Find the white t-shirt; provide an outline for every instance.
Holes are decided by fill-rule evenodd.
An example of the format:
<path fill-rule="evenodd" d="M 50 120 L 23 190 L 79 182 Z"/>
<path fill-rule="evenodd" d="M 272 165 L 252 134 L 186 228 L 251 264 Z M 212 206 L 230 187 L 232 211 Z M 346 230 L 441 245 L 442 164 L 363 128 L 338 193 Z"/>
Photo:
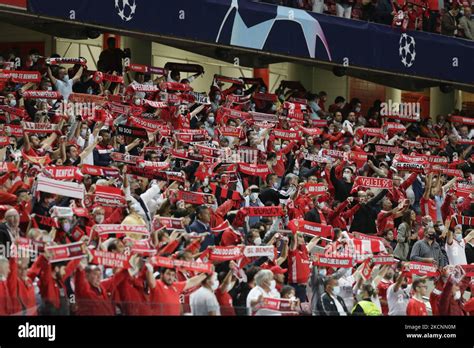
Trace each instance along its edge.
<path fill-rule="evenodd" d="M 262 288 L 259 286 L 255 286 L 249 293 L 247 297 L 246 304 L 247 309 L 248 307 L 248 315 L 252 315 L 252 311 L 251 302 L 257 300 L 260 296 L 261 295 L 265 298 L 280 298 L 280 294 L 279 293 L 276 289 L 272 289 L 268 292 L 267 292 Z M 254 314 L 257 315 L 281 315 L 281 313 L 273 311 L 266 309 L 260 309 Z"/>
<path fill-rule="evenodd" d="M 66 75 L 65 80 L 66 81 L 57 79 L 55 87 L 60 93 L 63 97 L 65 101 L 67 101 L 70 95 L 71 93 L 72 95 L 73 90 L 72 90 L 74 82 L 73 79 L 69 79 Z"/>
<path fill-rule="evenodd" d="M 86 142 L 84 138 L 83 138 L 79 135 L 76 140 L 78 146 L 79 146 L 84 150 L 88 145 L 93 143 L 95 139 L 93 134 L 89 134 L 89 139 L 87 143 Z M 93 152 L 91 151 L 88 156 L 86 156 L 82 162 L 83 164 L 94 165 Z"/>
<path fill-rule="evenodd" d="M 211 312 L 216 312 L 216 315 L 220 315 L 220 307 L 214 292 L 202 286 L 201 288 L 194 292 L 190 296 L 190 301 L 191 311 L 193 315 L 198 316 L 207 316 Z"/>
<path fill-rule="evenodd" d="M 452 244 L 450 246 L 447 242 L 446 245 L 446 251 L 450 265 L 460 265 L 467 264 L 467 260 L 465 250 L 465 242 L 463 238 L 460 243 L 456 240 L 453 240 Z"/>
<path fill-rule="evenodd" d="M 345 276 L 341 277 L 338 281 L 338 285 L 339 285 L 341 290 L 339 294 L 339 296 L 343 299 L 346 306 L 349 311 L 351 311 L 354 306 L 353 287 L 355 280 L 353 276 L 349 275 L 350 276 Z"/>
<path fill-rule="evenodd" d="M 389 311 L 389 316 L 406 316 L 406 311 L 408 303 L 410 299 L 411 285 L 409 285 L 404 290 L 401 286 L 397 292 L 394 291 L 395 284 L 391 284 L 387 290 L 387 299 Z"/>

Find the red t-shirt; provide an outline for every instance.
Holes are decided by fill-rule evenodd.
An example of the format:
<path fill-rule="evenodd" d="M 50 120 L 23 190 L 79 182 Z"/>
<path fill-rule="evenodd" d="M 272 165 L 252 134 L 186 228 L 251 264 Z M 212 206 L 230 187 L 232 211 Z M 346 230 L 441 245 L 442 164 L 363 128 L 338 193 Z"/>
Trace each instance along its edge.
<path fill-rule="evenodd" d="M 289 250 L 288 257 L 288 275 L 289 283 L 296 283 L 298 284 L 307 283 L 310 275 L 310 269 L 309 265 L 310 263 L 309 258 L 309 254 L 305 245 L 301 245 L 295 250 Z"/>
<path fill-rule="evenodd" d="M 226 229 L 222 234 L 220 245 L 223 246 L 228 246 L 237 245 L 241 242 L 242 238 L 230 229 Z"/>
<path fill-rule="evenodd" d="M 396 230 L 394 225 L 394 221 L 393 214 L 386 216 L 387 211 L 380 211 L 377 217 L 377 223 L 378 235 L 381 236 L 385 230 L 390 229 L 393 231 L 394 235 L 394 239 L 396 239 L 397 235 Z"/>
<path fill-rule="evenodd" d="M 380 299 L 383 300 L 387 301 L 387 291 L 389 286 L 393 284 L 393 281 L 388 281 L 384 279 L 382 279 L 379 283 L 377 287 L 378 293 Z M 388 304 L 381 304 L 381 308 L 383 315 L 388 315 Z"/>
<path fill-rule="evenodd" d="M 228 292 L 223 292 L 220 287 L 215 291 L 215 295 L 217 299 L 220 306 L 220 311 L 222 316 L 235 316 L 235 311 L 233 307 L 233 305 L 232 298 Z"/>
<path fill-rule="evenodd" d="M 12 308 L 11 299 L 8 289 L 6 280 L 2 280 L 4 281 L 0 281 L 0 315 L 5 316 L 10 314 Z"/>
<path fill-rule="evenodd" d="M 407 310 L 407 315 L 410 316 L 427 316 L 427 312 L 426 305 L 421 301 L 415 298 L 411 298 L 408 303 Z"/>
<path fill-rule="evenodd" d="M 151 294 L 152 310 L 155 315 L 164 315 L 179 316 L 181 313 L 180 296 L 184 289 L 186 285 L 186 281 L 180 282 L 176 282 L 170 286 L 166 285 L 162 280 L 158 280 L 154 289 L 151 290 Z"/>
<path fill-rule="evenodd" d="M 422 214 L 422 216 L 430 215 L 433 221 L 433 222 L 437 221 L 437 217 L 436 204 L 434 199 L 426 199 L 422 197 L 420 201 L 420 205 Z"/>

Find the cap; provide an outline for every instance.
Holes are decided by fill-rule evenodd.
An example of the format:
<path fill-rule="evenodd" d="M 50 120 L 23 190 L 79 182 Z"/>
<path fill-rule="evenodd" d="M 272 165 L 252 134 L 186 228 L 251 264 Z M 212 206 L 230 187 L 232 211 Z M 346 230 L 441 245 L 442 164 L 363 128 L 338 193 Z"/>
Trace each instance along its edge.
<path fill-rule="evenodd" d="M 269 269 L 271 270 L 273 274 L 285 274 L 287 271 L 287 269 L 284 269 L 279 266 L 273 266 L 273 267 Z"/>

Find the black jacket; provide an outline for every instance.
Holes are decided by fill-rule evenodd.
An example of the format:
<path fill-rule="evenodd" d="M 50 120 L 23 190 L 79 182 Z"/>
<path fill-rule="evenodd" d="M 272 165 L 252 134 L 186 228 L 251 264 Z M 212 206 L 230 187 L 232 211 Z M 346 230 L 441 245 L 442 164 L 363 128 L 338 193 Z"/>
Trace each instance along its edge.
<path fill-rule="evenodd" d="M 356 231 L 367 234 L 376 234 L 377 230 L 376 223 L 378 212 L 376 205 L 386 194 L 389 190 L 382 190 L 379 194 L 372 199 L 365 205 L 361 205 L 359 209 L 355 214 L 350 228 L 350 232 Z"/>
<path fill-rule="evenodd" d="M 304 215 L 304 220 L 316 223 L 321 223 L 321 218 L 319 210 L 317 208 L 313 208 Z"/>
<path fill-rule="evenodd" d="M 12 242 L 10 236 L 8 232 L 8 227 L 5 221 L 4 223 L 0 223 L 0 245 L 2 245 L 6 248 L 3 250 L 7 250 L 8 245 L 11 245 Z"/>
<path fill-rule="evenodd" d="M 340 202 L 342 202 L 346 200 L 350 195 L 350 193 L 353 187 L 353 183 L 347 183 L 346 181 L 338 179 L 335 174 L 335 168 L 333 167 L 330 172 L 330 179 L 335 189 L 335 199 Z"/>
<path fill-rule="evenodd" d="M 467 243 L 465 249 L 466 256 L 467 262 L 467 264 L 471 264 L 474 263 L 474 246 L 473 246 L 469 243 Z"/>
<path fill-rule="evenodd" d="M 259 198 L 261 202 L 265 205 L 270 202 L 274 204 L 272 205 L 278 206 L 280 203 L 280 199 L 287 199 L 290 197 L 280 193 L 279 191 L 275 190 L 272 188 L 266 188 L 259 194 Z"/>
<path fill-rule="evenodd" d="M 316 309 L 316 314 L 320 316 L 338 316 L 340 315 L 334 300 L 333 299 L 327 292 L 324 292 L 320 297 L 317 304 Z M 349 315 L 349 313 L 347 309 L 343 299 L 339 296 L 336 296 L 337 300 L 339 301 L 347 315 Z"/>

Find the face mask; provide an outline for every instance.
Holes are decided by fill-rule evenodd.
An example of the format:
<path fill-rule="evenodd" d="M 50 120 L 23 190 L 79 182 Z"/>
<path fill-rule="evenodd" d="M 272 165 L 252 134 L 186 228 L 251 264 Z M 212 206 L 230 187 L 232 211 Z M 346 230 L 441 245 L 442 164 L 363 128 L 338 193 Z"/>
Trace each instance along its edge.
<path fill-rule="evenodd" d="M 274 148 L 276 152 L 277 150 L 277 152 L 281 150 L 281 145 L 275 145 Z"/>
<path fill-rule="evenodd" d="M 277 183 L 275 183 L 271 186 L 275 189 L 278 189 L 279 188 L 279 184 Z"/>
<path fill-rule="evenodd" d="M 87 130 L 82 130 L 80 134 L 82 138 L 85 138 L 87 135 Z"/>
<path fill-rule="evenodd" d="M 104 215 L 96 215 L 95 219 L 96 223 L 101 224 L 103 223 L 101 222 L 103 222 L 105 218 Z"/>
<path fill-rule="evenodd" d="M 251 193 L 250 196 L 250 200 L 254 202 L 258 199 L 258 193 Z"/>
<path fill-rule="evenodd" d="M 69 222 L 65 222 L 63 225 L 63 229 L 66 233 L 70 231 L 71 228 L 71 224 Z"/>
<path fill-rule="evenodd" d="M 350 181 L 351 179 L 351 174 L 347 173 L 343 173 L 343 177 L 346 181 Z"/>
<path fill-rule="evenodd" d="M 258 246 L 261 245 L 262 241 L 260 237 L 257 237 L 254 241 L 254 245 Z"/>
<path fill-rule="evenodd" d="M 337 296 L 338 296 L 340 292 L 340 288 L 339 286 L 335 286 L 333 289 L 333 294 Z"/>
<path fill-rule="evenodd" d="M 462 235 L 463 234 L 457 234 L 456 233 L 455 238 L 458 242 L 461 242 L 463 238 Z"/>
<path fill-rule="evenodd" d="M 275 289 L 276 287 L 276 281 L 274 280 L 272 280 L 270 286 L 271 289 Z"/>
<path fill-rule="evenodd" d="M 213 285 L 211 287 L 213 291 L 217 290 L 217 289 L 219 286 L 219 280 L 217 279 L 217 275 L 215 272 L 212 277 L 212 281 Z"/>
<path fill-rule="evenodd" d="M 221 96 L 220 95 L 216 95 L 215 98 L 215 102 L 219 103 L 221 100 Z"/>
<path fill-rule="evenodd" d="M 135 100 L 135 105 L 140 106 L 141 105 L 141 101 L 138 99 Z"/>
<path fill-rule="evenodd" d="M 361 111 L 361 108 L 360 107 L 356 107 L 355 109 L 355 113 L 356 111 L 357 113 Z"/>
<path fill-rule="evenodd" d="M 433 222 L 429 222 L 427 226 L 431 228 L 433 228 L 434 225 Z"/>
<path fill-rule="evenodd" d="M 461 293 L 458 289 L 454 295 L 454 299 L 457 300 L 459 300 L 461 297 Z"/>
<path fill-rule="evenodd" d="M 203 182 L 204 187 L 205 186 L 208 186 L 209 184 L 209 179 L 206 177 Z"/>
<path fill-rule="evenodd" d="M 212 284 L 211 288 L 214 292 L 215 291 L 218 289 L 220 284 L 218 280 L 216 280 L 213 282 L 213 286 Z"/>
<path fill-rule="evenodd" d="M 15 107 L 17 105 L 17 101 L 14 99 L 12 100 L 11 100 L 9 104 L 10 104 L 10 107 Z"/>
<path fill-rule="evenodd" d="M 52 91 L 54 89 L 52 87 L 48 87 L 47 89 L 48 91 Z"/>
<path fill-rule="evenodd" d="M 318 205 L 319 209 L 323 209 L 325 206 L 325 202 L 318 202 Z"/>
<path fill-rule="evenodd" d="M 325 269 L 319 269 L 318 273 L 319 273 L 320 276 L 326 276 L 327 272 L 327 270 Z"/>
<path fill-rule="evenodd" d="M 208 123 L 211 124 L 213 124 L 215 120 L 214 117 L 209 117 L 208 119 Z"/>
<path fill-rule="evenodd" d="M 439 230 L 442 232 L 444 232 L 445 228 L 444 224 L 443 226 L 442 224 L 440 227 L 439 225 Z"/>

